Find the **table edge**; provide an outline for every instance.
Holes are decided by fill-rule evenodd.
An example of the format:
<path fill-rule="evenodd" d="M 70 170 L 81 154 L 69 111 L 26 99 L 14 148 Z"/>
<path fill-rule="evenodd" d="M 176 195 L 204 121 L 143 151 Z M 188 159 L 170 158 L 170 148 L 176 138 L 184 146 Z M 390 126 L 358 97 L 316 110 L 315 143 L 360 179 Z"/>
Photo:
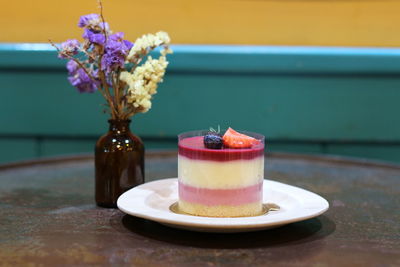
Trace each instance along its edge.
<path fill-rule="evenodd" d="M 391 169 L 400 170 L 400 164 L 383 161 L 360 158 L 342 156 L 319 154 L 306 154 L 298 153 L 276 152 L 267 152 L 266 155 L 267 159 L 272 158 L 284 159 L 303 160 L 331 163 L 360 166 L 365 167 L 374 167 Z M 9 169 L 47 164 L 55 164 L 63 162 L 70 162 L 94 159 L 94 155 L 92 153 L 79 154 L 56 156 L 43 158 L 12 162 L 0 164 L 0 171 Z M 146 158 L 159 158 L 175 156 L 177 155 L 177 150 L 150 150 L 146 152 Z"/>

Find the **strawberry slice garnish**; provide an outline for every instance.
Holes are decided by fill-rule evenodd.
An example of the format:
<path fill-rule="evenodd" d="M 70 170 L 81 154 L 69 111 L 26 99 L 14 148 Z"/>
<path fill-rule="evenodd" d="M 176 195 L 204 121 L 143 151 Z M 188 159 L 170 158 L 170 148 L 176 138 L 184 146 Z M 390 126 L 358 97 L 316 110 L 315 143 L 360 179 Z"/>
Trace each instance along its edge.
<path fill-rule="evenodd" d="M 224 146 L 231 148 L 249 148 L 260 143 L 260 141 L 254 138 L 241 133 L 237 132 L 231 128 L 228 128 L 228 129 L 223 136 L 223 140 Z"/>

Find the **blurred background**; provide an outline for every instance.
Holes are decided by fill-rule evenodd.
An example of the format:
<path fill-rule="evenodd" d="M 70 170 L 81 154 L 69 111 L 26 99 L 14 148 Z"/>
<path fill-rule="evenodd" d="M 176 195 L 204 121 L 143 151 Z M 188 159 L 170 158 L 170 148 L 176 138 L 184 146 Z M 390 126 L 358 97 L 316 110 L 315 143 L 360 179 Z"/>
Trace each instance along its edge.
<path fill-rule="evenodd" d="M 132 117 L 132 131 L 143 138 L 147 149 L 176 149 L 176 136 L 179 132 L 220 126 L 263 133 L 267 137 L 267 151 L 327 154 L 400 162 L 400 48 L 400 1 L 392 0 L 193 0 L 149 0 L 145 1 L 121 0 L 103 0 L 104 14 L 113 31 L 124 31 L 126 39 L 133 41 L 142 34 L 163 30 L 168 32 L 172 39 L 174 54 L 169 57 L 170 65 L 149 112 Z M 1 32 L 0 37 L 0 163 L 54 156 L 93 152 L 95 141 L 108 130 L 107 116 L 103 112 L 101 94 L 80 94 L 68 83 L 65 62 L 57 58 L 54 49 L 47 44 L 48 38 L 57 43 L 74 38 L 80 39 L 82 33 L 77 24 L 80 15 L 99 12 L 97 1 L 54 1 L 48 0 L 26 1 L 2 1 L 0 13 Z"/>

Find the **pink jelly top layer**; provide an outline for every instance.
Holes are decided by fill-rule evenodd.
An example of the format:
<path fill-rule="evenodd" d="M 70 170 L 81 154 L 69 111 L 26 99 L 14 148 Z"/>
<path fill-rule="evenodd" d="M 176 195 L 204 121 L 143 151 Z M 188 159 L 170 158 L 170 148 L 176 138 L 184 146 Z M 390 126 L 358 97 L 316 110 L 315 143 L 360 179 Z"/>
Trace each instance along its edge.
<path fill-rule="evenodd" d="M 244 159 L 245 160 L 253 159 L 264 155 L 264 145 L 265 144 L 261 143 L 250 148 L 240 149 L 231 149 L 227 148 L 217 149 L 209 149 L 204 146 L 203 140 L 203 136 L 197 136 L 193 137 L 190 137 L 180 140 L 178 144 L 179 152 L 179 156 L 184 156 L 191 159 L 203 160 L 222 161 L 227 161 Z"/>

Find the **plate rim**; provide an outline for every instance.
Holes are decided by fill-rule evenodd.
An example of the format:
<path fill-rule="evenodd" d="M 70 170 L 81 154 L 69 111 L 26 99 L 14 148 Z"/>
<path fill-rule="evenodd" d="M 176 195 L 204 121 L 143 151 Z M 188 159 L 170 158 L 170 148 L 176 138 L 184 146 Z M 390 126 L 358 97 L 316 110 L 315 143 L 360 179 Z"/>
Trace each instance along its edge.
<path fill-rule="evenodd" d="M 316 217 L 326 212 L 330 206 L 328 201 L 320 195 L 305 189 L 295 186 L 283 183 L 270 179 L 264 179 L 264 182 L 270 183 L 281 186 L 288 187 L 295 190 L 299 190 L 313 196 L 313 198 L 318 199 L 322 208 L 319 208 L 317 212 L 305 215 L 278 221 L 268 222 L 263 221 L 259 222 L 255 221 L 247 224 L 213 224 L 196 221 L 183 221 L 150 214 L 141 212 L 137 212 L 125 209 L 121 203 L 133 192 L 140 190 L 146 185 L 163 182 L 177 183 L 178 178 L 162 178 L 145 183 L 135 187 L 127 191 L 120 196 L 117 201 L 117 205 L 120 210 L 126 214 L 153 221 L 171 226 L 181 226 L 186 229 L 194 228 L 198 228 L 214 230 L 226 230 L 230 229 L 235 230 L 243 229 L 245 231 L 256 229 L 263 229 L 273 227 L 281 226 L 292 223 L 302 221 Z M 163 213 L 184 216 L 188 216 L 191 218 L 196 218 L 200 220 L 204 218 L 211 220 L 215 219 L 221 221 L 221 219 L 233 221 L 234 220 L 239 220 L 245 218 L 260 218 L 259 216 L 249 217 L 207 217 L 190 215 L 176 214 L 169 210 L 159 209 Z M 149 193 L 154 192 L 146 189 Z M 262 216 L 268 216 L 267 215 L 260 215 Z"/>

